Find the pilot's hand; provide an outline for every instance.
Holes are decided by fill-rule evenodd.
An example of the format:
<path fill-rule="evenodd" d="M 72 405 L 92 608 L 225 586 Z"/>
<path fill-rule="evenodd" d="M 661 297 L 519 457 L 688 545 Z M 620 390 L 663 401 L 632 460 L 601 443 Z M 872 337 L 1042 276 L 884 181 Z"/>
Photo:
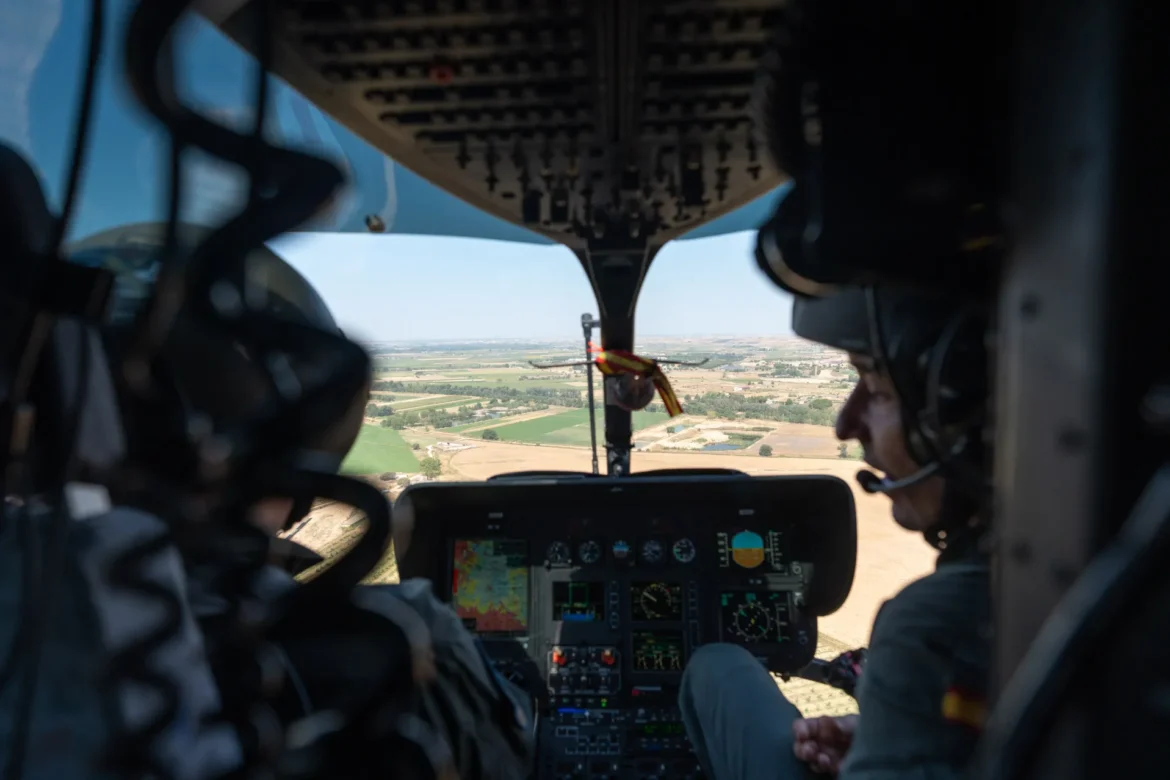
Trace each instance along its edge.
<path fill-rule="evenodd" d="M 858 715 L 836 717 L 821 717 L 809 719 L 796 719 L 793 724 L 795 756 L 808 763 L 813 772 L 835 774 L 850 747 L 857 722 Z"/>

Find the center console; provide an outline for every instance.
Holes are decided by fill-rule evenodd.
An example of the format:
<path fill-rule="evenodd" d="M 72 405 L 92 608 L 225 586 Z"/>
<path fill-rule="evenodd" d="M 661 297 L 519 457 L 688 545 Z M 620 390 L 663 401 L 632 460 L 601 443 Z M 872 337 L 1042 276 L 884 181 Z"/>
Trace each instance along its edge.
<path fill-rule="evenodd" d="M 817 617 L 839 608 L 852 584 L 856 539 L 852 493 L 842 481 L 828 477 L 689 477 L 671 478 L 420 485 L 405 492 L 395 511 L 400 521 L 407 516 L 414 529 L 409 547 L 398 557 L 401 577 L 428 577 L 473 633 L 480 637 L 499 672 L 537 697 L 539 712 L 537 777 L 569 780 L 698 776 L 678 704 L 679 686 L 690 655 L 705 642 L 729 642 L 744 646 L 775 672 L 794 672 L 813 660 L 817 637 Z"/>

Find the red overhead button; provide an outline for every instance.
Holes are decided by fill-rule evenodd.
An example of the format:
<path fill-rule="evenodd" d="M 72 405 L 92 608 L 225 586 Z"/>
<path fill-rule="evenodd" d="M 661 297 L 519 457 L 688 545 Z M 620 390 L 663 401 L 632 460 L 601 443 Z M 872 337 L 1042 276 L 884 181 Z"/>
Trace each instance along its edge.
<path fill-rule="evenodd" d="M 555 665 L 562 666 L 567 663 L 567 659 L 564 653 L 558 648 L 557 648 L 552 651 L 552 661 Z"/>
<path fill-rule="evenodd" d="M 613 665 L 615 661 L 615 655 L 611 649 L 604 649 L 601 654 L 601 659 L 604 664 L 609 665 Z"/>

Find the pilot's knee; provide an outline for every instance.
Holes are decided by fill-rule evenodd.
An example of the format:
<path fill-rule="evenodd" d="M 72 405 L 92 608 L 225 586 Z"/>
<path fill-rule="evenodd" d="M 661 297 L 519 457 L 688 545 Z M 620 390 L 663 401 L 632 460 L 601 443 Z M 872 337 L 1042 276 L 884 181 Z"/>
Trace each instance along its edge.
<path fill-rule="evenodd" d="M 717 689 L 725 685 L 729 675 L 735 675 L 739 669 L 747 670 L 747 674 L 758 675 L 763 678 L 769 677 L 758 660 L 745 649 L 737 645 L 724 643 L 703 645 L 693 652 L 685 668 L 680 687 L 680 699 L 685 700 L 702 697 L 704 691 L 712 688 Z"/>
<path fill-rule="evenodd" d="M 728 666 L 749 663 L 758 666 L 759 662 L 744 648 L 738 645 L 727 643 L 713 643 L 701 646 L 691 654 L 691 658 L 687 665 L 684 675 L 699 672 L 708 669 L 717 670 Z"/>

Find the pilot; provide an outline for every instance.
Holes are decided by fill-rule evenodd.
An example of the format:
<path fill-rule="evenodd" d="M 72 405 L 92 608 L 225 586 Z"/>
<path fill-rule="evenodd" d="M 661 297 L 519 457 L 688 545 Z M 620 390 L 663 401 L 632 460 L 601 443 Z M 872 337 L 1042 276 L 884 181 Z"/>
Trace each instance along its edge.
<path fill-rule="evenodd" d="M 364 585 L 354 599 L 362 608 L 393 617 L 406 605 L 419 617 L 429 630 L 437 677 L 419 696 L 415 714 L 447 743 L 459 776 L 468 780 L 520 780 L 530 775 L 533 744 L 532 702 L 526 693 L 500 677 L 454 611 L 435 596 L 429 582 L 412 580 L 395 585 Z M 377 654 L 378 646 L 361 647 L 361 637 L 321 638 L 321 642 L 283 648 L 295 683 L 296 712 L 286 713 L 291 720 L 364 693 L 369 681 L 362 674 Z M 177 327 L 177 336 L 164 347 L 163 359 L 184 398 L 217 418 L 232 418 L 255 399 L 258 389 L 237 380 L 249 358 L 240 350 L 211 349 Z M 163 233 L 161 224 L 139 224 L 108 231 L 74 245 L 71 257 L 84 264 L 107 266 L 117 273 L 113 306 L 114 326 L 129 319 L 149 294 L 150 267 Z M 247 281 L 264 289 L 265 311 L 339 333 L 331 313 L 312 286 L 278 255 L 264 248 L 249 254 Z M 368 383 L 347 411 L 312 447 L 338 469 L 361 429 L 369 393 Z M 251 506 L 247 520 L 279 544 L 278 535 L 308 514 L 310 503 L 270 497 Z M 191 608 L 204 626 L 212 625 L 225 604 L 215 593 L 215 562 L 189 566 Z M 268 599 L 296 585 L 286 566 L 264 566 L 250 586 L 255 596 Z M 199 227 L 184 227 L 184 235 L 198 234 Z"/>
<path fill-rule="evenodd" d="M 953 778 L 965 771 L 981 728 L 990 657 L 990 570 L 984 542 L 988 477 L 981 430 L 988 398 L 986 359 L 982 349 L 986 319 L 956 302 L 893 288 L 848 288 L 826 298 L 797 300 L 793 314 L 794 332 L 804 338 L 846 351 L 860 376 L 835 423 L 838 438 L 860 442 L 867 464 L 886 476 L 861 471 L 858 478 L 865 490 L 888 495 L 896 524 L 920 533 L 940 552 L 935 572 L 907 586 L 880 609 L 872 629 L 867 662 L 857 689 L 859 715 L 805 719 L 781 692 L 759 659 L 737 645 L 711 644 L 696 650 L 684 673 L 679 703 L 690 738 L 708 777 L 717 780 L 772 780 L 824 773 L 846 778 Z"/>

